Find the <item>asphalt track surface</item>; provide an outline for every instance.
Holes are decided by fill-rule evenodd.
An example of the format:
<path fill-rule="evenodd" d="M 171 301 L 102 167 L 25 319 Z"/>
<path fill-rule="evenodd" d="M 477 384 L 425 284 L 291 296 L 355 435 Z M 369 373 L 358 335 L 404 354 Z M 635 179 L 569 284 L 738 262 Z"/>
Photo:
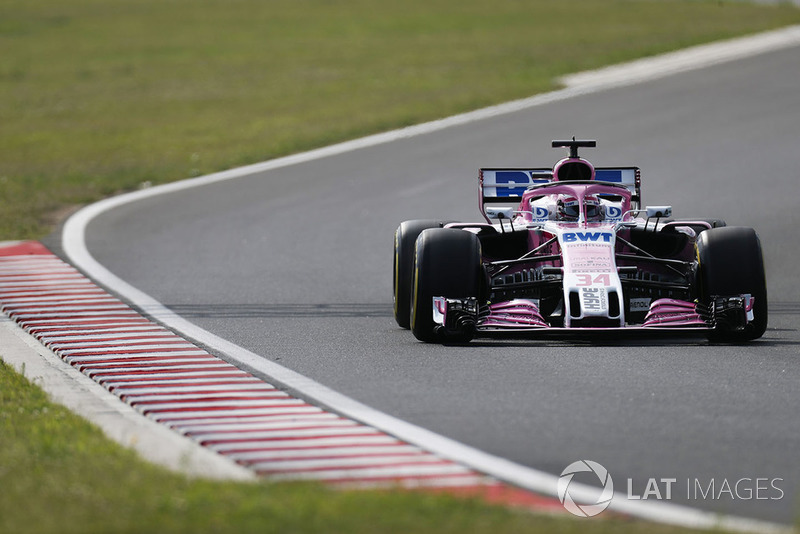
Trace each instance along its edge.
<path fill-rule="evenodd" d="M 793 48 L 628 87 L 585 95 L 486 120 L 229 181 L 142 200 L 100 215 L 87 227 L 87 248 L 110 271 L 201 327 L 374 408 L 498 456 L 556 475 L 575 460 L 590 459 L 605 465 L 621 493 L 631 478 L 632 495 L 643 495 L 649 479 L 675 479 L 670 500 L 702 509 L 791 524 L 800 512 L 800 332 L 799 248 L 796 228 L 800 227 L 800 48 Z M 478 340 L 467 346 L 447 347 L 420 343 L 393 322 L 391 301 L 393 232 L 401 220 L 433 217 L 477 221 L 477 168 L 552 165 L 563 153 L 549 148 L 551 138 L 597 138 L 599 148 L 582 153 L 597 165 L 637 165 L 643 169 L 643 202 L 674 205 L 675 217 L 719 217 L 732 225 L 753 226 L 760 234 L 766 258 L 770 299 L 770 325 L 763 339 L 747 345 L 710 345 L 703 340 L 607 340 L 599 342 Z M 737 499 L 720 489 L 743 479 Z M 706 492 L 712 482 L 717 499 L 697 494 L 697 486 Z"/>

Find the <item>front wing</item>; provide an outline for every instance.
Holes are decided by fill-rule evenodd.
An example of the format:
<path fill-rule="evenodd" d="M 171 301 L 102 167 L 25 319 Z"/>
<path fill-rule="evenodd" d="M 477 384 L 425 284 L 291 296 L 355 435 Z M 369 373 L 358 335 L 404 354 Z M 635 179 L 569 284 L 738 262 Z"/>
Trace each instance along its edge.
<path fill-rule="evenodd" d="M 552 325 L 540 312 L 536 300 L 520 299 L 496 303 L 479 303 L 477 298 L 457 299 L 433 297 L 433 317 L 437 333 L 445 338 L 451 335 L 455 336 L 463 332 L 465 328 L 474 331 L 476 335 L 496 335 L 523 334 L 535 337 L 539 335 L 638 333 L 703 334 L 720 329 L 731 331 L 742 330 L 754 317 L 753 310 L 754 298 L 750 295 L 714 296 L 709 304 L 671 299 L 658 299 L 652 303 L 643 323 L 627 325 L 622 327 L 564 327 Z"/>

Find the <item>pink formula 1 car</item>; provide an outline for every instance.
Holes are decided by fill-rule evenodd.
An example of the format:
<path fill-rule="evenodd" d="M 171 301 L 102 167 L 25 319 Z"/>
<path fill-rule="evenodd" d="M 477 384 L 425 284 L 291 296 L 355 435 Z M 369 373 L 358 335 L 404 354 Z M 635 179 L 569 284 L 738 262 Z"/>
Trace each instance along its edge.
<path fill-rule="evenodd" d="M 597 168 L 577 154 L 580 147 L 596 147 L 596 141 L 553 141 L 553 147 L 567 147 L 570 154 L 551 169 L 480 169 L 480 204 L 486 223 L 472 223 L 420 220 L 402 222 L 394 235 L 394 312 L 398 325 L 412 330 L 417 339 L 428 342 L 463 343 L 477 336 L 523 333 L 527 335 L 647 332 L 702 334 L 715 341 L 738 342 L 761 338 L 767 326 L 767 296 L 760 240 L 753 229 L 727 226 L 718 219 L 671 220 L 671 206 L 641 207 L 640 172 L 637 167 Z"/>

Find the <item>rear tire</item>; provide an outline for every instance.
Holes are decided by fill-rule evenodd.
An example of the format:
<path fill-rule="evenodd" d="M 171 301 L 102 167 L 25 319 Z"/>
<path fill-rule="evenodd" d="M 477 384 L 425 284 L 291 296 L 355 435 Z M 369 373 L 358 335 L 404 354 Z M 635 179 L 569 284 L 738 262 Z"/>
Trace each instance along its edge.
<path fill-rule="evenodd" d="M 433 220 L 409 220 L 401 223 L 395 232 L 394 249 L 393 284 L 394 315 L 398 326 L 409 330 L 411 321 L 411 310 L 412 288 L 416 241 L 421 232 L 430 228 L 441 228 L 448 222 Z"/>
<path fill-rule="evenodd" d="M 422 232 L 416 242 L 412 299 L 411 329 L 418 340 L 426 342 L 439 341 L 461 343 L 467 342 L 474 336 L 474 330 L 466 330 L 443 337 L 438 335 L 435 329 L 436 325 L 433 320 L 433 297 L 460 298 L 479 297 L 482 273 L 480 241 L 476 235 L 468 231 L 455 229 L 427 229 Z"/>
<path fill-rule="evenodd" d="M 759 238 L 753 229 L 742 227 L 718 227 L 703 232 L 698 236 L 697 247 L 698 254 L 700 291 L 702 301 L 707 304 L 712 296 L 730 296 L 749 294 L 755 298 L 754 307 L 754 320 L 747 324 L 743 330 L 716 330 L 708 336 L 712 341 L 735 342 L 749 341 L 761 337 L 766 330 L 768 318 L 768 307 L 766 282 L 762 251 Z"/>

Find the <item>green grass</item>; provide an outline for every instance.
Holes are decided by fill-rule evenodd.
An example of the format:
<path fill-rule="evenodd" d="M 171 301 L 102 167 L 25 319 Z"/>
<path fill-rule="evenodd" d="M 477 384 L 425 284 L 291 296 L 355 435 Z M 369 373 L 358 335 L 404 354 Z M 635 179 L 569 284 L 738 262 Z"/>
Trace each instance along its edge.
<path fill-rule="evenodd" d="M 102 533 L 273 533 L 421 533 L 579 533 L 666 534 L 683 530 L 636 521 L 600 519 L 587 520 L 541 515 L 484 504 L 477 500 L 417 492 L 393 491 L 359 492 L 335 491 L 308 483 L 239 483 L 192 480 L 155 467 L 139 459 L 134 453 L 104 438 L 98 430 L 64 408 L 49 402 L 44 392 L 0 361 L 0 532 L 12 534 L 39 533 L 77 534 Z"/>
<path fill-rule="evenodd" d="M 212 172 L 551 90 L 560 75 L 713 40 L 800 22 L 800 10 L 786 5 L 767 7 L 727 1 L 669 0 L 492 0 L 405 0 L 401 2 L 365 0 L 3 0 L 0 9 L 0 239 L 42 238 L 68 209 L 147 182 L 160 183 Z"/>

